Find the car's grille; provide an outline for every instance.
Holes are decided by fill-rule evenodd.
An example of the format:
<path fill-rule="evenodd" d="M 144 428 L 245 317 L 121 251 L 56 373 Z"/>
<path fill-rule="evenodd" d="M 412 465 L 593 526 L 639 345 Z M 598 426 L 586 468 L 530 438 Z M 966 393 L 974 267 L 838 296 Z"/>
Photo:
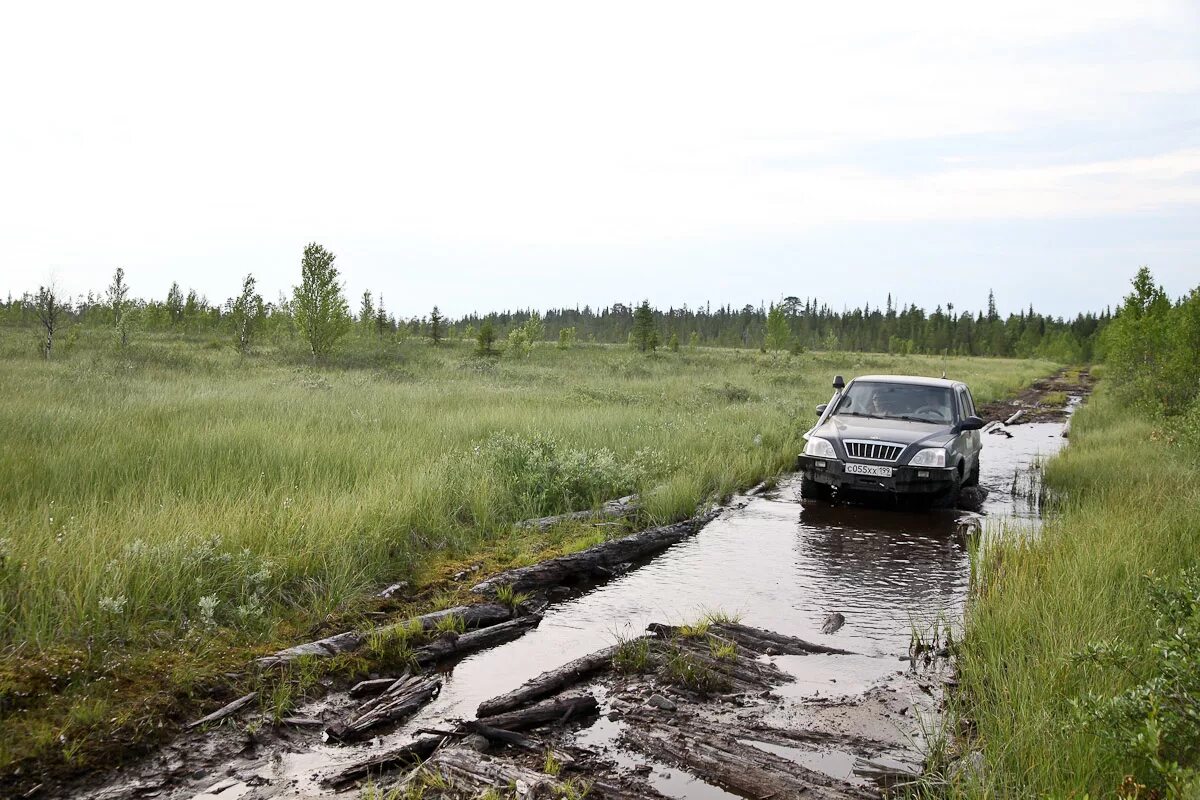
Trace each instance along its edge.
<path fill-rule="evenodd" d="M 854 440 L 845 440 L 844 445 L 849 457 L 857 459 L 892 462 L 896 461 L 904 449 L 904 445 L 894 443 Z"/>

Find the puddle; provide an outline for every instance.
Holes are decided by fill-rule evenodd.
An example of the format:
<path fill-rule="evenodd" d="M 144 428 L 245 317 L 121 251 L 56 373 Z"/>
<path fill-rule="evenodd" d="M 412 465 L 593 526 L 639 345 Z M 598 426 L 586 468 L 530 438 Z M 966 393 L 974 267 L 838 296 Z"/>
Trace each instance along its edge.
<path fill-rule="evenodd" d="M 514 641 L 468 657 L 446 672 L 441 695 L 398 730 L 358 747 L 338 747 L 312 742 L 293 752 L 277 752 L 253 766 L 281 790 L 269 796 L 329 795 L 315 780 L 330 768 L 369 756 L 372 750 L 404 744 L 421 728 L 439 728 L 450 718 L 472 719 L 480 702 L 513 689 L 531 677 L 612 643 L 617 636 L 639 635 L 649 622 L 690 622 L 710 609 L 740 615 L 742 623 L 857 652 L 857 656 L 779 656 L 771 660 L 798 679 L 773 693 L 794 704 L 861 694 L 906 670 L 911 627 L 960 618 L 968 587 L 968 558 L 964 531 L 984 518 L 1035 528 L 1038 522 L 1037 494 L 1019 486 L 1030 465 L 1063 446 L 1061 423 L 1032 423 L 1009 428 L 1012 438 L 985 435 L 980 482 L 990 492 L 980 512 L 880 510 L 799 500 L 799 484 L 788 480 L 767 496 L 752 498 L 742 509 L 728 511 L 697 534 L 642 566 L 583 595 L 548 608 L 538 629 Z M 653 764 L 650 782 L 664 795 L 681 798 L 725 798 L 734 796 L 665 765 Z M 852 779 L 854 756 L 847 752 L 765 745 L 835 777 Z M 604 751 L 625 769 L 649 762 L 617 751 L 614 744 L 620 725 L 603 720 L 577 735 L 577 742 Z M 831 611 L 845 615 L 845 625 L 832 635 L 822 633 L 822 625 Z M 199 793 L 217 781 L 213 779 L 161 796 L 209 797 Z M 221 799 L 243 795 L 243 783 L 219 793 Z"/>

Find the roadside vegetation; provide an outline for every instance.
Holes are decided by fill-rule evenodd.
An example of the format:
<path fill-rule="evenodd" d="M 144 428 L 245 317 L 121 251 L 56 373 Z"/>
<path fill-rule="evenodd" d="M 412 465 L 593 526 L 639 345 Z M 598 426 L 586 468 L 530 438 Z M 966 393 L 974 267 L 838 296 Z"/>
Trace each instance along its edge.
<path fill-rule="evenodd" d="M 161 736 L 160 722 L 175 720 L 250 658 L 338 624 L 351 624 L 381 586 L 407 579 L 417 592 L 455 562 L 502 568 L 595 542 L 597 529 L 580 527 L 546 532 L 513 530 L 514 521 L 595 505 L 624 494 L 641 494 L 643 524 L 684 518 L 702 504 L 791 467 L 814 404 L 827 399 L 832 374 L 883 371 L 953 375 L 971 382 L 981 400 L 1004 396 L 1054 368 L 1050 362 L 833 353 L 777 354 L 705 348 L 666 354 L 584 344 L 566 350 L 538 341 L 520 359 L 477 355 L 476 342 L 457 339 L 381 343 L 373 337 L 347 335 L 337 363 L 313 366 L 305 343 L 263 338 L 249 356 L 204 335 L 142 333 L 122 346 L 108 330 L 78 332 L 71 349 L 47 361 L 30 344 L 29 330 L 0 331 L 0 423 L 7 435 L 0 457 L 0 548 L 0 769 L 35 763 L 84 768 L 105 741 L 113 751 Z"/>
<path fill-rule="evenodd" d="M 975 797 L 1069 797 L 1188 798 L 1200 796 L 1200 580 L 1196 558 L 1200 540 L 1200 290 L 1177 302 L 1169 301 L 1144 269 L 1099 344 L 1104 360 L 1102 387 L 1072 421 L 1070 446 L 1046 465 L 1045 476 L 1053 511 L 1041 535 L 1033 540 L 996 537 L 984 549 L 968 609 L 960 661 L 961 690 L 952 710 L 960 749 L 981 751 L 982 759 L 968 758 L 949 773 L 948 794 Z"/>
<path fill-rule="evenodd" d="M 977 352 L 985 329 L 996 348 L 1026 352 L 1087 347 L 1104 320 L 1090 316 L 1069 324 L 1024 314 L 1007 318 L 895 310 L 842 317 L 792 297 L 764 312 L 657 312 L 649 304 L 578 316 L 579 329 L 531 312 L 452 322 L 435 307 L 427 318 L 402 321 L 386 311 L 383 298 L 364 293 L 352 317 L 334 255 L 314 242 L 304 249 L 298 286 L 275 302 L 265 302 L 253 275 L 246 276 L 236 297 L 219 306 L 173 284 L 164 301 L 139 299 L 119 268 L 102 295 L 71 299 L 53 286 L 0 305 L 0 429 L 5 431 L 0 488 L 0 790 L 130 756 L 233 691 L 253 691 L 277 720 L 331 671 L 361 671 L 363 658 L 403 660 L 411 642 L 405 636 L 373 637 L 364 655 L 263 678 L 244 670 L 251 658 L 326 633 L 369 626 L 379 617 L 449 607 L 468 599 L 456 573 L 476 576 L 582 548 L 627 529 L 570 523 L 546 531 L 513 527 L 519 520 L 584 509 L 636 492 L 641 500 L 634 526 L 674 521 L 791 466 L 816 403 L 827 399 L 834 373 L 949 374 L 972 384 L 979 402 L 1003 398 L 1056 367 L 1050 360 L 956 357 L 946 352 Z M 893 356 L 841 351 L 865 331 L 917 339 L 896 344 Z M 831 351 L 807 349 L 809 313 Z M 374 594 L 397 581 L 409 587 L 388 601 Z M 906 354 L 939 344 L 941 356 Z M 704 346 L 729 340 L 745 349 Z"/>

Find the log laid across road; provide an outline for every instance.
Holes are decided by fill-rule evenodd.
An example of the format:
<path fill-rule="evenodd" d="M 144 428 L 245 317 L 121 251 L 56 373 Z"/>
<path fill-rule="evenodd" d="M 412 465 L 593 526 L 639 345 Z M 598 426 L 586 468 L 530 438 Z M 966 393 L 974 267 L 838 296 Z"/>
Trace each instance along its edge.
<path fill-rule="evenodd" d="M 693 534 L 719 514 L 716 510 L 681 522 L 649 529 L 629 536 L 605 542 L 579 552 L 555 558 L 536 564 L 505 571 L 472 587 L 474 592 L 493 596 L 501 586 L 511 586 L 514 591 L 528 591 L 548 588 L 588 578 L 603 578 L 611 576 L 616 568 L 658 552 Z"/>

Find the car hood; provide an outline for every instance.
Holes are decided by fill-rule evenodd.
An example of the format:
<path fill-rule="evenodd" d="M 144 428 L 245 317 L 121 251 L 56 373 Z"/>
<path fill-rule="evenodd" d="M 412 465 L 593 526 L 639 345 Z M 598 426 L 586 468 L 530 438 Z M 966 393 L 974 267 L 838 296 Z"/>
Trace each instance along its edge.
<path fill-rule="evenodd" d="M 833 416 L 812 431 L 810 435 L 835 440 L 858 439 L 870 441 L 892 442 L 906 445 L 943 446 L 955 437 L 951 425 L 938 423 L 921 423 L 860 417 Z"/>

